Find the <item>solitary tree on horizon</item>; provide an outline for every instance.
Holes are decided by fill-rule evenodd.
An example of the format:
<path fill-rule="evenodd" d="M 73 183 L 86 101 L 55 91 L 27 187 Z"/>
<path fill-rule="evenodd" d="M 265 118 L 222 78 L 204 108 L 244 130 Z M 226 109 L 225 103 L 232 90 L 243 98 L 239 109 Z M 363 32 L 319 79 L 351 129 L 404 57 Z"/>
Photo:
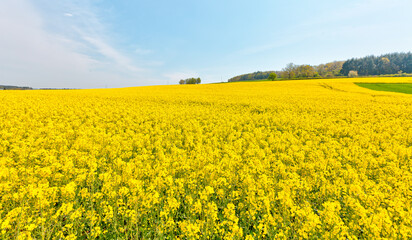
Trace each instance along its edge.
<path fill-rule="evenodd" d="M 268 80 L 275 81 L 277 77 L 277 74 L 273 72 L 269 74 Z"/>
<path fill-rule="evenodd" d="M 199 84 L 201 83 L 201 79 L 199 77 L 197 78 L 190 78 L 183 80 L 183 79 L 179 81 L 179 84 Z"/>

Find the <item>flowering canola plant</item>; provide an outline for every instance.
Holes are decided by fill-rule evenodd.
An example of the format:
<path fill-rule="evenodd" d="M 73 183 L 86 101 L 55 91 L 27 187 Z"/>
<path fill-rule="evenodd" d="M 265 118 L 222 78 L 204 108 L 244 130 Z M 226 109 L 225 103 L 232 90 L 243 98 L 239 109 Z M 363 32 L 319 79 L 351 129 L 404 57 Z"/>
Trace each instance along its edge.
<path fill-rule="evenodd" d="M 374 91 L 357 86 L 352 82 L 360 79 L 351 79 L 190 85 L 157 86 L 116 89 L 72 90 L 0 91 L 0 239 L 272 239 L 412 239 L 412 95 Z M 365 81 L 400 81 L 393 78 L 361 80 Z M 412 82 L 412 78 L 403 78 L 402 82 Z"/>

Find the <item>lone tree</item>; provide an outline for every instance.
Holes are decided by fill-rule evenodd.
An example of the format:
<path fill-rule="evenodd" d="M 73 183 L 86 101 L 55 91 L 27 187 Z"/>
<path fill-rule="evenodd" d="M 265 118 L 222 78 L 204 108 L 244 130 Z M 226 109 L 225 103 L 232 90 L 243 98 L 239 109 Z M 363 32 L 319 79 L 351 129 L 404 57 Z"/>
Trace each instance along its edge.
<path fill-rule="evenodd" d="M 199 78 L 190 78 L 183 80 L 183 79 L 179 81 L 179 84 L 199 84 L 201 83 L 201 79 Z"/>
<path fill-rule="evenodd" d="M 277 74 L 275 73 L 270 73 L 268 77 L 268 80 L 275 81 L 277 77 Z"/>

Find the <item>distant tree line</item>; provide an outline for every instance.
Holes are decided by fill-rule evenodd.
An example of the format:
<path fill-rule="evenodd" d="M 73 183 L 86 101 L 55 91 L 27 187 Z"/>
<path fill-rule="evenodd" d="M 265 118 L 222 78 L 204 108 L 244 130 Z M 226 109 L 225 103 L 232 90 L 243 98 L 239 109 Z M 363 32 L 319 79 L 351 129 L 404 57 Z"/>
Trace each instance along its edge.
<path fill-rule="evenodd" d="M 302 65 L 296 65 L 292 63 L 287 64 L 281 71 L 273 71 L 257 72 L 236 76 L 228 80 L 229 82 L 255 80 L 261 80 L 266 79 L 271 80 L 298 79 L 325 78 L 345 77 L 346 76 L 351 77 L 375 75 L 398 76 L 409 76 L 412 72 L 412 52 L 406 53 L 392 53 L 379 56 L 373 56 L 373 55 L 361 58 L 353 58 L 346 61 L 336 61 L 314 66 L 304 64 Z M 271 73 L 275 73 L 277 77 L 268 78 Z"/>
<path fill-rule="evenodd" d="M 0 90 L 32 90 L 32 88 L 30 87 L 13 86 L 6 85 L 0 85 Z"/>
<path fill-rule="evenodd" d="M 373 55 L 361 58 L 353 58 L 346 61 L 343 65 L 341 71 L 340 71 L 342 75 L 348 76 L 350 71 L 356 71 L 359 76 L 378 75 L 395 74 L 408 73 L 412 73 L 412 52 L 406 53 L 392 53 L 379 56 L 373 56 Z"/>
<path fill-rule="evenodd" d="M 231 82 L 240 81 L 257 80 L 261 80 L 266 79 L 274 81 L 274 80 L 291 79 L 321 78 L 330 78 L 343 75 L 340 72 L 345 61 L 335 61 L 329 63 L 317 65 L 318 66 L 304 65 L 296 65 L 292 63 L 287 64 L 287 66 L 280 71 L 270 71 L 260 72 L 260 71 L 252 73 L 240 75 L 232 78 L 227 81 Z M 269 76 L 272 74 L 272 77 Z"/>
<path fill-rule="evenodd" d="M 264 72 L 258 71 L 257 72 L 245 74 L 237 76 L 234 77 L 229 79 L 228 82 L 244 81 L 253 80 L 259 80 L 268 79 L 268 78 L 271 73 L 276 73 L 273 71 L 268 71 Z"/>
<path fill-rule="evenodd" d="M 285 68 L 284 67 L 280 73 L 281 79 L 296 79 L 319 78 L 331 78 L 341 76 L 340 72 L 345 61 L 335 61 L 329 63 L 313 66 L 304 64 L 302 65 L 296 65 L 292 63 L 287 64 Z"/>
<path fill-rule="evenodd" d="M 186 79 L 183 79 L 179 81 L 179 84 L 199 84 L 201 83 L 201 79 L 199 78 L 190 78 Z"/>

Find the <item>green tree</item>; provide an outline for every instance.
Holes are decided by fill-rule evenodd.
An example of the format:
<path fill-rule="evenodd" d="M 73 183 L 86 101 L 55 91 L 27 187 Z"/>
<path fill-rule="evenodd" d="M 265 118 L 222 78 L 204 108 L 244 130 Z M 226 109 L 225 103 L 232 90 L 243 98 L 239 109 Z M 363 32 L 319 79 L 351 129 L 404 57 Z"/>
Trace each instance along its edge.
<path fill-rule="evenodd" d="M 181 80 L 180 79 L 179 84 L 199 84 L 201 83 L 201 79 L 199 78 L 187 78 L 189 79 Z"/>
<path fill-rule="evenodd" d="M 277 74 L 273 72 L 269 74 L 268 80 L 275 81 L 277 77 Z"/>

